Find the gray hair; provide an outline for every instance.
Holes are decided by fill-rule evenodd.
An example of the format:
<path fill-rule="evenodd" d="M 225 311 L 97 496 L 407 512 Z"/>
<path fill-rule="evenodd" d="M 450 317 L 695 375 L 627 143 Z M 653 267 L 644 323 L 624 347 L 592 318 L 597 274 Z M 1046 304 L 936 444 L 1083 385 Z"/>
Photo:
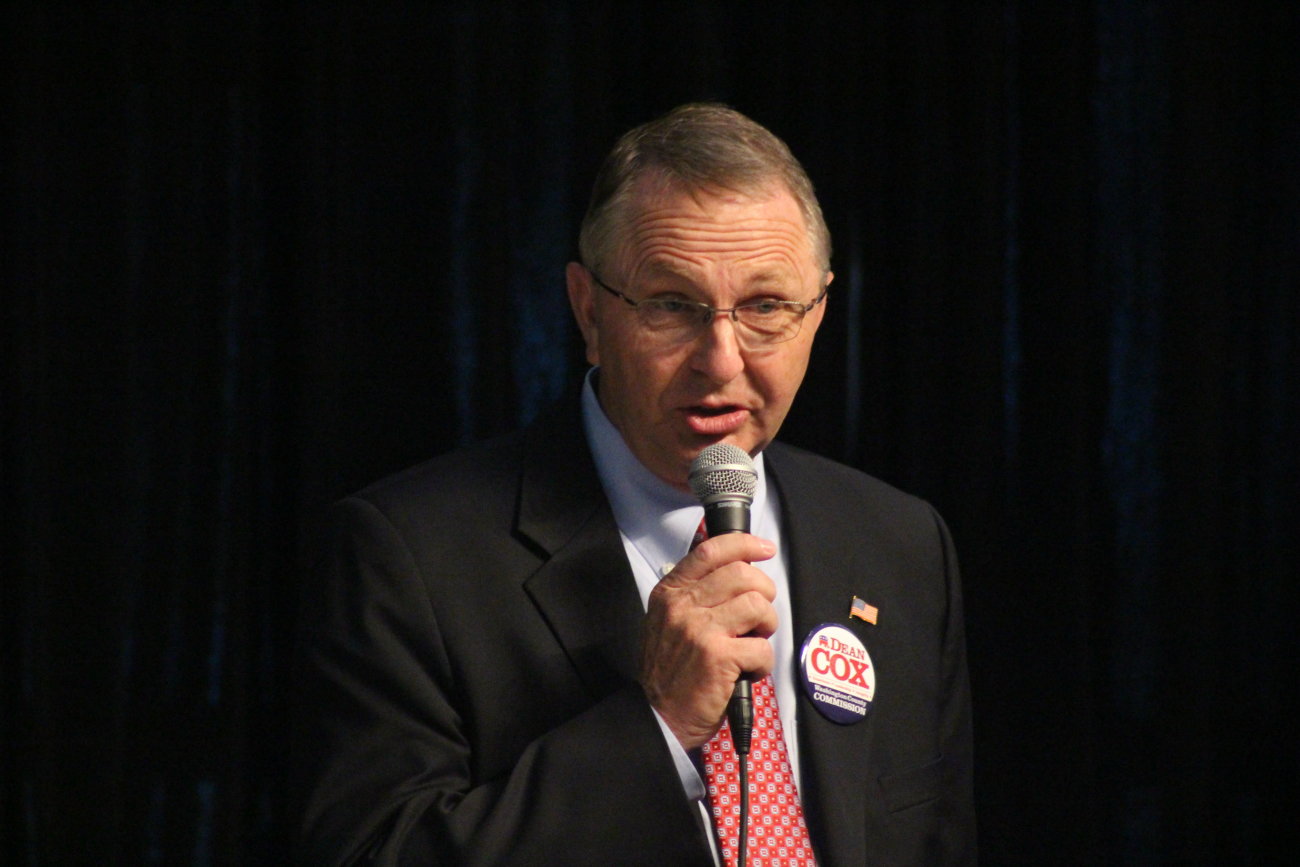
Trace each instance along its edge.
<path fill-rule="evenodd" d="M 627 212 L 637 180 L 655 174 L 666 184 L 693 192 L 713 185 L 749 195 L 778 183 L 784 185 L 799 205 L 814 253 L 823 272 L 828 271 L 831 250 L 830 236 L 808 175 L 783 141 L 759 124 L 734 109 L 715 103 L 693 103 L 680 106 L 663 116 L 630 130 L 619 139 L 599 169 L 579 236 L 579 251 L 584 264 L 598 271 L 607 266 L 630 216 Z"/>

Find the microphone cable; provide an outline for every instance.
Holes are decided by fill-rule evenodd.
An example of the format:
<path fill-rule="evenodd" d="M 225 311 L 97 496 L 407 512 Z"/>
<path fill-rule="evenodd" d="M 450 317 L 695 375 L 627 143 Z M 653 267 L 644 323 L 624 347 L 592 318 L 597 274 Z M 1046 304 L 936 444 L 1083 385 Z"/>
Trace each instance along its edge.
<path fill-rule="evenodd" d="M 731 731 L 733 745 L 737 754 L 740 791 L 740 820 L 737 850 L 737 867 L 745 867 L 747 848 L 750 805 L 750 794 L 748 776 L 750 751 L 754 718 L 752 687 L 752 681 L 746 676 L 742 676 L 736 683 L 727 711 L 727 718 Z"/>
<path fill-rule="evenodd" d="M 693 460 L 688 475 L 690 487 L 705 508 L 705 528 L 709 537 L 734 532 L 748 533 L 750 529 L 750 511 L 757 484 L 757 473 L 751 457 L 744 449 L 730 443 L 715 443 L 704 448 Z M 749 817 L 748 765 L 754 718 L 752 684 L 749 675 L 742 675 L 736 682 L 726 713 L 738 759 L 741 794 L 741 812 L 736 867 L 745 867 Z"/>
<path fill-rule="evenodd" d="M 737 867 L 745 867 L 748 833 L 749 807 L 749 797 L 748 774 L 749 758 L 746 754 L 738 756 L 739 762 L 739 781 L 741 788 L 741 812 L 737 853 Z"/>

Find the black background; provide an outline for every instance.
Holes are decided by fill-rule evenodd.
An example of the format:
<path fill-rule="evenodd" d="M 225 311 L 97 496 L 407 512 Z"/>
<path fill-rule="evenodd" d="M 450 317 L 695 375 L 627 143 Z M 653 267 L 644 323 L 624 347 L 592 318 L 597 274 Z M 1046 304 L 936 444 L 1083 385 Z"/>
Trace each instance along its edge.
<path fill-rule="evenodd" d="M 284 752 L 289 646 L 315 519 L 325 503 L 388 471 L 524 422 L 582 372 L 580 347 L 563 298 L 562 273 L 598 160 L 620 132 L 687 99 L 722 99 L 784 136 L 816 182 L 834 239 L 836 280 L 809 378 L 783 435 L 932 500 L 951 524 L 963 562 L 976 716 L 978 806 L 985 863 L 1276 863 L 1294 852 L 1298 752 L 1286 702 L 1296 694 L 1297 365 L 1300 223 L 1299 17 L 1291 4 L 1119 2 L 1004 3 L 566 3 L 432 4 L 20 5 L 3 16 L 4 319 L 1 861 L 14 864 L 279 862 L 285 856 Z"/>

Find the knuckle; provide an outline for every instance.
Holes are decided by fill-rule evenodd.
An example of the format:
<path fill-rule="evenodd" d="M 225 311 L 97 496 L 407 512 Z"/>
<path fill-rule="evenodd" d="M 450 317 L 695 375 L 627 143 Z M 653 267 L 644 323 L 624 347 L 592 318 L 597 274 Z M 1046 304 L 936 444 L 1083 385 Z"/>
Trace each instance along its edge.
<path fill-rule="evenodd" d="M 671 595 L 669 586 L 665 583 L 668 579 L 665 579 L 654 586 L 649 593 L 647 603 L 647 607 L 667 604 L 668 600 Z"/>
<path fill-rule="evenodd" d="M 751 617 L 757 620 L 761 621 L 765 620 L 769 613 L 773 613 L 773 608 L 769 600 L 760 591 L 749 591 L 742 596 L 746 603 L 748 612 Z"/>

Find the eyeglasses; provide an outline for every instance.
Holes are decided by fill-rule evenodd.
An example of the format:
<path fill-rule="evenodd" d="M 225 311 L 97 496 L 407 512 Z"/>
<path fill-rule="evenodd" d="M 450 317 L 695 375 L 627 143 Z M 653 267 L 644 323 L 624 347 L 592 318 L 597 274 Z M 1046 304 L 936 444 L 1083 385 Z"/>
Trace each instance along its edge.
<path fill-rule="evenodd" d="M 716 308 L 703 303 L 677 298 L 652 298 L 636 301 L 605 283 L 595 272 L 587 270 L 598 285 L 633 308 L 641 325 L 646 331 L 667 344 L 674 345 L 693 341 L 708 329 L 718 314 L 726 314 L 732 321 L 741 344 L 747 348 L 777 344 L 791 340 L 799 333 L 805 315 L 824 300 L 829 286 L 824 285 L 819 295 L 809 303 L 775 299 L 763 299 L 727 308 Z"/>

